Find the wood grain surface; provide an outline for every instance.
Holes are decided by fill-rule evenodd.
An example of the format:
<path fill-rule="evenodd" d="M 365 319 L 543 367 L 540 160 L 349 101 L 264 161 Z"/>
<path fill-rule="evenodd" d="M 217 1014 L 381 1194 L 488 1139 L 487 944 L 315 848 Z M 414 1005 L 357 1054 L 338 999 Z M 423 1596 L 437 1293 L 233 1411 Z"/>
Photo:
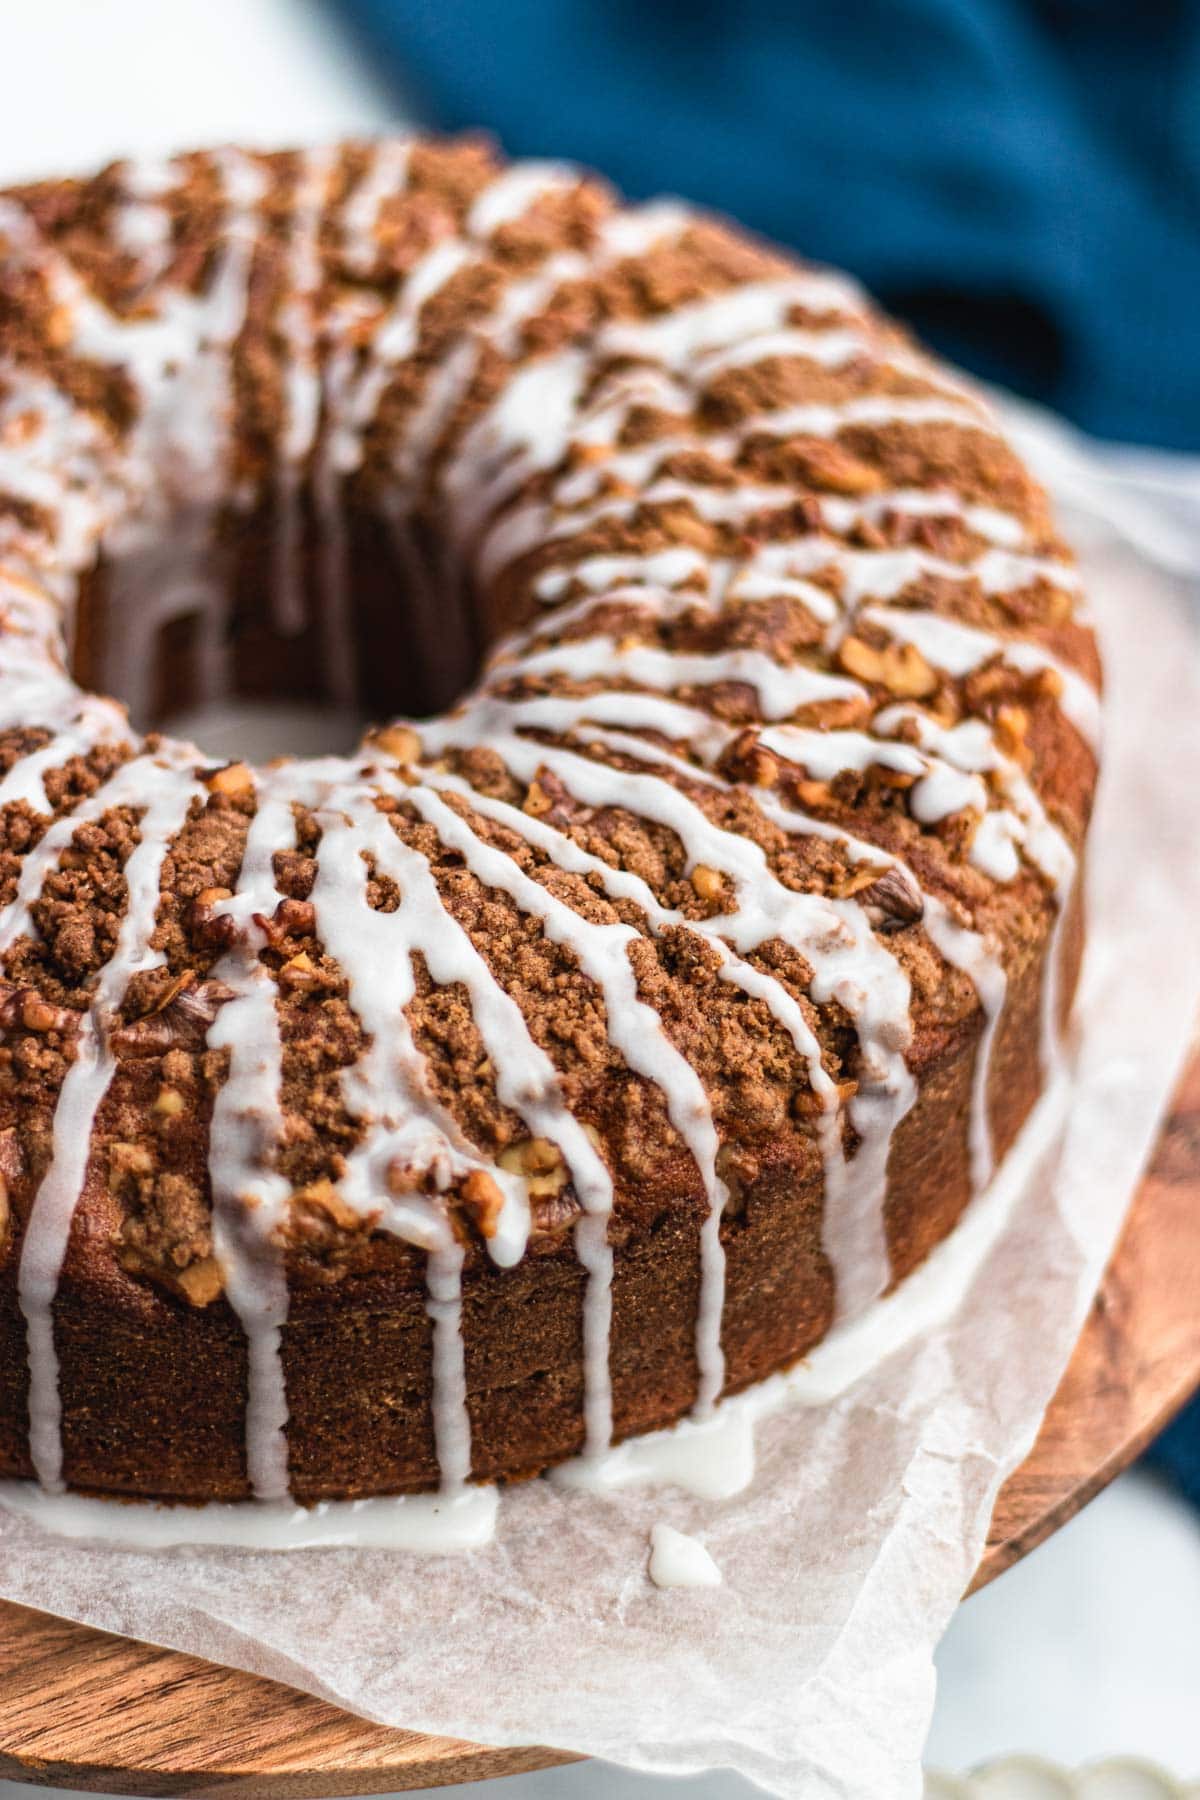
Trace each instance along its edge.
<path fill-rule="evenodd" d="M 0 1605 L 0 1775 L 28 1782 L 128 1794 L 204 1796 L 233 1791 L 273 1797 L 335 1796 L 434 1787 L 527 1771 L 574 1759 L 548 1748 L 495 1749 L 372 1725 L 285 1686 L 11 1606 Z M 1064 1523 L 1136 1456 L 1200 1381 L 1200 1060 L 1197 1054 L 1181 1083 L 1154 1161 L 1137 1195 L 1114 1259 L 1032 1453 L 1001 1490 L 974 1589 L 997 1577 Z"/>

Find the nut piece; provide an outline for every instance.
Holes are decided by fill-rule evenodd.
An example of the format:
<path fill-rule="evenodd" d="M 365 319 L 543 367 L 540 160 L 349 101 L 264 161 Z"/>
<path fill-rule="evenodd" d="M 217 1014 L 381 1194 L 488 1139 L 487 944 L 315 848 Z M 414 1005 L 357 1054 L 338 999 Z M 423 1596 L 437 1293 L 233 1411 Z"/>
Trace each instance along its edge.
<path fill-rule="evenodd" d="M 855 496 L 879 491 L 885 484 L 883 474 L 831 439 L 795 440 L 790 446 L 791 453 L 805 479 L 814 488 L 836 493 Z"/>
<path fill-rule="evenodd" d="M 314 904 L 310 901 L 285 897 L 277 905 L 272 916 L 257 912 L 252 915 L 253 922 L 264 934 L 271 948 L 278 948 L 287 937 L 309 935 L 315 930 L 316 912 Z"/>
<path fill-rule="evenodd" d="M 205 781 L 206 787 L 214 794 L 230 798 L 246 796 L 253 792 L 254 784 L 252 773 L 248 765 L 243 762 L 235 762 L 213 772 Z"/>
<path fill-rule="evenodd" d="M 553 802 L 535 778 L 529 785 L 523 804 L 523 812 L 532 817 L 540 817 L 551 810 Z"/>
<path fill-rule="evenodd" d="M 175 1278 L 176 1283 L 190 1304 L 198 1308 L 206 1307 L 219 1297 L 224 1287 L 224 1277 L 216 1257 L 209 1256 L 192 1263 L 179 1271 Z"/>
<path fill-rule="evenodd" d="M 830 806 L 833 802 L 832 786 L 827 782 L 811 778 L 805 778 L 794 781 L 793 790 L 800 803 L 807 808 L 816 809 Z"/>
<path fill-rule="evenodd" d="M 155 1169 L 155 1160 L 150 1150 L 144 1145 L 120 1141 L 116 1141 L 109 1146 L 109 1189 L 115 1192 L 125 1179 L 131 1177 L 135 1179 L 147 1178 L 153 1174 Z"/>
<path fill-rule="evenodd" d="M 111 1035 L 110 1046 L 119 1059 L 129 1059 L 162 1056 L 174 1050 L 196 1047 L 224 1003 L 234 997 L 234 989 L 214 978 L 201 983 L 194 982 L 194 972 L 188 971 L 170 999 L 152 1014 L 117 1028 Z"/>
<path fill-rule="evenodd" d="M 811 1086 L 806 1086 L 794 1092 L 791 1111 L 799 1120 L 813 1120 L 825 1110 L 820 1099 Z M 853 1079 L 844 1079 L 836 1084 L 836 1111 L 842 1111 L 858 1091 L 858 1082 Z"/>
<path fill-rule="evenodd" d="M 320 1214 L 337 1228 L 347 1232 L 363 1230 L 364 1218 L 345 1201 L 332 1181 L 327 1178 L 321 1179 L 293 1192 L 291 1205 L 295 1212 L 309 1215 Z"/>
<path fill-rule="evenodd" d="M 391 724 L 369 734 L 367 741 L 372 748 L 377 748 L 401 765 L 408 765 L 417 761 L 421 754 L 421 742 L 416 732 L 409 727 Z"/>
<path fill-rule="evenodd" d="M 0 980 L 0 1030 L 16 1028 L 42 1035 L 52 1032 L 65 1032 L 77 1029 L 81 1022 L 81 1015 L 72 1009 L 54 1005 L 46 1000 L 33 987 L 18 987 Z"/>
<path fill-rule="evenodd" d="M 152 1105 L 153 1112 L 163 1118 L 173 1118 L 179 1116 L 185 1109 L 185 1099 L 178 1090 L 169 1086 L 163 1086 L 159 1090 Z"/>
<path fill-rule="evenodd" d="M 188 919 L 191 934 L 199 945 L 214 949 L 229 949 L 237 934 L 237 922 L 231 914 L 215 912 L 216 906 L 232 897 L 230 890 L 220 887 L 204 889 L 190 904 Z"/>
<path fill-rule="evenodd" d="M 474 1169 L 467 1175 L 460 1188 L 461 1201 L 473 1225 L 486 1240 L 494 1237 L 498 1229 L 504 1202 L 503 1192 L 490 1174 L 481 1169 Z"/>
<path fill-rule="evenodd" d="M 289 993 L 309 991 L 321 984 L 321 973 L 307 952 L 302 951 L 285 962 L 279 973 L 279 984 Z"/>
<path fill-rule="evenodd" d="M 924 912 L 924 896 L 912 873 L 902 864 L 894 864 L 858 892 L 857 897 L 866 910 L 870 923 L 882 932 L 891 932 L 920 921 Z"/>
<path fill-rule="evenodd" d="M 692 871 L 690 876 L 691 884 L 698 897 L 705 902 L 716 902 L 724 898 L 724 878 L 720 872 L 707 865 L 697 865 Z"/>
<path fill-rule="evenodd" d="M 915 645 L 893 640 L 880 650 L 853 636 L 847 636 L 839 646 L 837 660 L 846 672 L 865 682 L 881 685 L 898 698 L 926 698 L 938 687 L 938 676 Z"/>
<path fill-rule="evenodd" d="M 511 1145 L 502 1150 L 497 1160 L 502 1169 L 525 1177 L 530 1197 L 557 1195 L 566 1184 L 568 1177 L 566 1166 L 558 1147 L 545 1138 L 532 1138 Z"/>
<path fill-rule="evenodd" d="M 1026 741 L 1029 718 L 1023 708 L 1012 704 L 999 706 L 995 719 L 994 730 L 997 744 L 1002 753 L 1015 761 L 1024 769 L 1028 769 L 1032 761 L 1032 753 Z"/>
<path fill-rule="evenodd" d="M 738 735 L 722 754 L 719 765 L 722 773 L 728 778 L 758 787 L 767 788 L 775 785 L 779 774 L 779 766 L 776 758 L 760 741 L 754 728 L 747 728 Z"/>

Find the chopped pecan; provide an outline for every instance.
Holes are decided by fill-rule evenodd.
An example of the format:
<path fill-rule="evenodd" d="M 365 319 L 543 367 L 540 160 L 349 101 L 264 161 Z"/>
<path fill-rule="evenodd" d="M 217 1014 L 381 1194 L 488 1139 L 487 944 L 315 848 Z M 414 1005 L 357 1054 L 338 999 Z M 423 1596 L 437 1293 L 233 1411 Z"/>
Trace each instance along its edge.
<path fill-rule="evenodd" d="M 512 1144 L 500 1152 L 498 1162 L 507 1172 L 520 1174 L 526 1181 L 530 1198 L 555 1195 L 565 1187 L 569 1175 L 560 1150 L 546 1138 L 531 1138 Z"/>
<path fill-rule="evenodd" d="M 237 920 L 230 914 L 216 911 L 217 904 L 232 897 L 229 890 L 222 888 L 204 889 L 192 902 L 189 911 L 189 927 L 191 935 L 198 945 L 215 950 L 225 950 L 231 947 L 238 934 Z"/>
<path fill-rule="evenodd" d="M 815 489 L 848 495 L 863 495 L 878 491 L 885 485 L 883 474 L 841 445 L 830 439 L 793 439 L 788 446 L 790 460 L 796 464 L 802 477 Z"/>
<path fill-rule="evenodd" d="M 862 639 L 852 635 L 844 639 L 838 649 L 837 660 L 845 671 L 860 680 L 881 685 L 897 698 L 926 698 L 935 691 L 939 683 L 938 675 L 915 645 L 893 640 L 880 649 L 868 644 Z"/>
<path fill-rule="evenodd" d="M 535 1194 L 531 1192 L 530 1202 L 531 1232 L 535 1238 L 557 1236 L 573 1226 L 583 1214 L 582 1205 L 573 1194 L 561 1191 L 553 1194 Z"/>
<path fill-rule="evenodd" d="M 417 761 L 421 753 L 421 742 L 416 732 L 409 727 L 397 725 L 390 725 L 379 729 L 369 734 L 366 741 L 371 749 L 377 748 L 401 765 L 408 765 Z"/>
<path fill-rule="evenodd" d="M 306 951 L 301 951 L 284 963 L 279 973 L 279 985 L 286 994 L 308 993 L 326 985 L 326 980 L 321 970 Z"/>
<path fill-rule="evenodd" d="M 764 788 L 773 786 L 778 779 L 779 765 L 774 755 L 761 743 L 755 730 L 750 727 L 740 732 L 722 754 L 719 765 L 722 773 L 729 779 Z"/>
<path fill-rule="evenodd" d="M 206 778 L 205 783 L 210 792 L 229 798 L 240 798 L 253 793 L 254 783 L 252 772 L 245 762 L 235 762 L 215 771 Z"/>
<path fill-rule="evenodd" d="M 253 915 L 254 922 L 264 934 L 271 948 L 278 948 L 284 940 L 290 937 L 311 935 L 315 927 L 316 912 L 313 902 L 286 897 L 280 901 L 272 915 L 257 913 Z"/>
<path fill-rule="evenodd" d="M 223 1004 L 234 996 L 234 990 L 217 979 L 196 983 L 193 975 L 191 981 L 181 986 L 162 1010 L 117 1028 L 109 1040 L 114 1053 L 120 1060 L 164 1056 L 173 1050 L 198 1047 Z"/>
<path fill-rule="evenodd" d="M 873 881 L 857 892 L 856 897 L 863 906 L 872 925 L 884 932 L 894 931 L 919 921 L 924 915 L 924 899 L 921 889 L 909 870 L 901 864 L 894 864 L 886 869 Z"/>
<path fill-rule="evenodd" d="M 17 986 L 0 980 L 0 1031 L 8 1029 L 21 1029 L 42 1035 L 54 1032 L 73 1032 L 80 1024 L 81 1014 L 72 1009 L 55 1005 L 45 1000 L 35 988 Z"/>
<path fill-rule="evenodd" d="M 498 1229 L 503 1205 L 503 1193 L 493 1177 L 481 1169 L 474 1169 L 468 1173 L 459 1190 L 462 1205 L 473 1225 L 486 1240 L 494 1237 Z"/>
<path fill-rule="evenodd" d="M 690 876 L 690 882 L 698 898 L 707 903 L 719 902 L 723 899 L 725 892 L 725 881 L 721 872 L 709 866 L 700 864 L 693 869 Z"/>

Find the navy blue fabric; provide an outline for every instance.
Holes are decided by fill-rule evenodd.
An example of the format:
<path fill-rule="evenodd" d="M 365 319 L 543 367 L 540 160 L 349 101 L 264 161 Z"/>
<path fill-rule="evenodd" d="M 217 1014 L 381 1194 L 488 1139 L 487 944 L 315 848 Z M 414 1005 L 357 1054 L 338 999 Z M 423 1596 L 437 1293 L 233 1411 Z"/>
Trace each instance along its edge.
<path fill-rule="evenodd" d="M 1200 0 L 864 0 L 804 5 L 748 0 L 332 0 L 429 123 L 445 130 L 477 125 L 493 131 L 511 153 L 572 157 L 598 167 L 634 197 L 668 190 L 730 212 L 770 237 L 852 270 L 929 340 L 962 363 L 1046 401 L 1097 433 L 1176 447 L 1200 448 Z"/>
<path fill-rule="evenodd" d="M 1200 1509 L 1200 1395 L 1197 1395 L 1147 1452 L 1146 1461 L 1166 1474 L 1196 1507 Z"/>
<path fill-rule="evenodd" d="M 751 0 L 335 0 L 405 97 L 437 128 L 488 127 L 511 153 L 573 157 L 601 169 L 633 197 L 671 190 L 730 213 L 775 239 L 853 272 L 955 360 L 1039 398 L 1104 436 L 1200 449 L 1200 0 L 871 0 L 791 5 Z M 1200 1504 L 1200 1402 L 1156 1446 L 1154 1456 Z"/>

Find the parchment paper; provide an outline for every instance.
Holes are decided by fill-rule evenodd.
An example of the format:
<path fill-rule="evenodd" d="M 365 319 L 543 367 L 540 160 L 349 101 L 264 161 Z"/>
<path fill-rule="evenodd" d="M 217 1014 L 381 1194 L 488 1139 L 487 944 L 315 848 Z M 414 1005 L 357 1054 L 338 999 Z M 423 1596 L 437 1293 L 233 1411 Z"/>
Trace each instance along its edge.
<path fill-rule="evenodd" d="M 1092 931 L 1079 1010 L 1079 1046 L 1067 1118 L 943 1326 L 921 1333 L 836 1400 L 792 1406 L 758 1425 L 759 1471 L 749 1491 L 720 1503 L 639 1487 L 604 1499 L 535 1481 L 504 1497 L 495 1543 L 465 1556 L 430 1558 L 379 1550 L 142 1552 L 52 1540 L 26 1521 L 0 1512 L 0 1595 L 286 1681 L 385 1723 L 500 1744 L 542 1742 L 661 1772 L 730 1765 L 778 1795 L 878 1800 L 920 1793 L 919 1759 L 934 1697 L 933 1648 L 977 1565 L 997 1487 L 1029 1448 L 1095 1290 L 1189 1041 L 1200 984 L 1200 692 L 1182 572 L 1200 566 L 1200 509 L 1186 479 L 1166 482 L 1146 459 L 1104 461 L 1053 425 L 1021 415 L 1022 442 L 1066 502 L 1067 525 L 1081 535 L 1109 673 L 1107 761 L 1089 863 Z M 657 1590 L 647 1579 L 648 1534 L 658 1520 L 700 1537 L 724 1574 L 721 1588 Z"/>

